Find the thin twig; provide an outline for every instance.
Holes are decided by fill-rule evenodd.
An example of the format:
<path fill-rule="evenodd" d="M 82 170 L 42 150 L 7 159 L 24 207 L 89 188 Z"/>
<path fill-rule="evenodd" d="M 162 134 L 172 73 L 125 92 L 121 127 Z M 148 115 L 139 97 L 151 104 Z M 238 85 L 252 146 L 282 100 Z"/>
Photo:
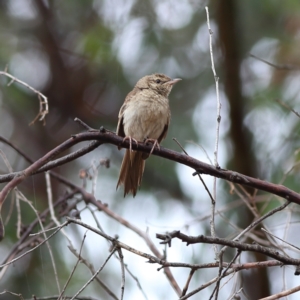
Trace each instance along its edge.
<path fill-rule="evenodd" d="M 193 269 L 193 267 L 190 272 L 186 283 L 182 291 L 182 295 L 181 296 L 187 295 L 186 294 L 186 293 L 188 289 L 190 282 L 196 270 L 197 269 Z"/>
<path fill-rule="evenodd" d="M 119 257 L 119 259 L 121 267 L 121 279 L 122 277 L 121 284 L 121 298 L 119 299 L 123 300 L 125 287 L 125 267 L 123 258 L 124 258 L 122 253 L 122 249 L 118 247 L 117 250 Z"/>
<path fill-rule="evenodd" d="M 202 183 L 211 200 L 212 203 L 214 203 L 214 199 L 208 188 L 203 179 L 201 175 L 199 173 L 197 174 L 199 179 Z M 185 154 L 189 156 L 189 154 L 187 152 L 182 146 L 176 138 L 173 138 L 174 142 L 175 141 Z"/>
<path fill-rule="evenodd" d="M 226 276 L 227 271 L 231 268 L 232 265 L 239 256 L 240 256 L 241 252 L 239 249 L 233 258 L 223 272 L 221 268 L 219 268 L 219 276 L 217 281 L 216 286 L 213 292 L 212 293 L 211 297 L 208 299 L 212 299 L 212 298 L 215 292 L 215 300 L 217 300 L 219 291 L 220 283 L 222 278 Z M 222 264 L 222 260 L 220 260 Z M 223 258 L 223 255 L 222 256 Z"/>
<path fill-rule="evenodd" d="M 143 295 L 146 300 L 148 300 L 148 298 L 143 289 L 140 283 L 138 278 L 131 272 L 126 264 L 125 265 L 126 270 L 130 276 L 134 279 L 139 289 Z"/>
<path fill-rule="evenodd" d="M 220 111 L 221 113 L 221 104 L 219 94 L 219 78 L 216 73 L 214 63 L 214 59 L 212 45 L 212 38 L 213 32 L 210 26 L 209 13 L 208 7 L 207 6 L 205 7 L 207 18 L 207 25 L 209 33 L 209 44 L 210 48 L 211 66 L 215 81 L 216 92 L 217 106 L 217 114 L 216 137 L 215 141 L 214 158 L 214 162 L 216 169 L 221 168 L 219 167 L 218 158 L 218 153 L 219 135 L 221 116 Z M 210 222 L 211 234 L 214 238 L 216 236 L 215 229 L 215 205 L 217 193 L 216 190 L 217 177 L 214 177 L 213 188 L 213 200 L 211 203 L 211 218 Z M 213 245 L 213 246 L 216 258 L 217 256 L 218 251 L 216 245 Z"/>
<path fill-rule="evenodd" d="M 27 251 L 23 253 L 14 259 L 13 259 L 6 263 L 0 265 L 0 269 L 1 268 L 5 266 L 9 265 L 15 262 L 21 258 L 32 252 L 36 249 L 38 248 L 45 243 L 50 239 L 66 225 L 68 224 L 68 222 L 64 222 L 61 226 L 50 235 L 44 240 L 38 244 L 34 247 Z"/>
<path fill-rule="evenodd" d="M 213 32 L 210 26 L 209 13 L 208 7 L 207 6 L 205 7 L 207 18 L 207 25 L 209 33 L 209 44 L 210 48 L 211 68 L 214 76 L 215 82 L 216 91 L 217 109 L 217 116 L 216 137 L 215 143 L 214 158 L 214 163 L 216 168 L 219 168 L 218 158 L 218 154 L 219 134 L 221 118 L 221 105 L 219 93 L 219 78 L 216 73 L 214 64 L 214 60 L 212 44 L 212 38 Z"/>
<path fill-rule="evenodd" d="M 70 299 L 72 300 L 76 299 L 77 296 L 88 286 L 103 269 L 109 260 L 116 250 L 116 248 L 114 247 L 111 252 L 106 259 L 102 265 L 90 279 L 83 285 L 81 289 L 77 290 L 79 291 Z"/>
<path fill-rule="evenodd" d="M 270 300 L 283 299 L 281 298 L 295 293 L 299 291 L 300 291 L 300 286 L 296 286 L 298 287 L 295 287 L 289 290 L 283 291 L 279 293 L 263 298 L 259 299 L 260 300 Z"/>
<path fill-rule="evenodd" d="M 33 237 L 26 241 L 26 240 L 32 232 L 35 227 L 39 222 L 40 218 L 41 220 L 44 219 L 49 213 L 49 208 L 47 208 L 39 215 L 39 219 L 37 218 L 28 225 L 22 234 L 22 235 L 18 241 L 11 247 L 5 258 L 3 258 L 1 265 L 5 265 L 8 266 L 11 259 L 15 257 L 19 253 L 23 252 L 28 246 L 32 247 L 32 243 L 37 241 L 35 237 Z M 77 192 L 71 192 L 64 195 L 61 197 L 54 203 L 54 207 L 56 207 L 64 203 L 69 199 L 73 197 L 76 193 Z M 69 209 L 72 209 L 76 204 L 76 202 L 73 203 L 75 204 L 69 205 L 67 210 L 65 210 L 67 214 Z M 0 273 L 0 279 L 2 278 L 5 272 L 5 268 L 3 268 Z M 60 214 L 64 216 L 64 211 Z M 46 232 L 45 228 L 44 231 Z"/>
<path fill-rule="evenodd" d="M 219 267 L 218 280 L 217 280 L 215 288 L 209 299 L 210 300 L 211 300 L 215 292 L 215 300 L 219 299 L 218 298 L 220 283 L 220 281 L 223 276 L 222 277 L 223 263 L 223 252 L 220 252 L 218 257 L 219 259 Z M 229 266 L 225 269 L 227 270 L 233 262 L 230 262 Z"/>
<path fill-rule="evenodd" d="M 44 240 L 46 241 L 46 245 L 48 250 L 52 265 L 56 282 L 58 290 L 58 293 L 60 293 L 60 287 L 57 270 L 54 257 L 51 246 L 50 245 L 47 236 L 45 232 L 43 232 Z M 42 222 L 37 211 L 30 201 L 25 197 L 23 193 L 16 189 L 16 191 L 17 197 L 18 197 L 23 201 L 28 204 L 35 214 L 39 222 L 39 224 L 43 231 L 44 231 L 44 227 Z"/>
<path fill-rule="evenodd" d="M 60 300 L 65 292 L 65 291 L 67 287 L 70 282 L 70 281 L 73 276 L 76 269 L 78 265 L 81 261 L 81 255 L 83 247 L 86 237 L 87 231 L 86 231 L 83 237 L 80 248 L 78 258 L 69 276 L 69 277 L 66 282 L 57 300 Z"/>
<path fill-rule="evenodd" d="M 24 300 L 23 296 L 21 295 L 23 294 L 19 294 L 9 291 L 5 290 L 2 292 L 0 292 L 0 295 L 9 294 L 10 294 L 14 296 L 18 297 L 22 300 Z"/>
<path fill-rule="evenodd" d="M 92 128 L 81 120 L 82 119 L 76 118 L 73 120 L 78 123 L 87 130 L 93 130 L 93 128 Z"/>
<path fill-rule="evenodd" d="M 300 114 L 288 105 L 280 100 L 278 99 L 274 100 L 281 105 L 286 108 L 290 111 L 294 113 L 298 118 L 300 118 Z"/>
<path fill-rule="evenodd" d="M 277 212 L 281 211 L 282 210 L 290 204 L 290 202 L 289 201 L 285 201 L 282 205 L 270 211 L 266 214 L 262 216 L 253 222 L 241 232 L 233 239 L 233 241 L 237 241 L 246 233 L 250 231 L 254 228 L 260 223 L 264 220 Z M 224 252 L 227 247 L 228 246 L 226 246 L 222 248 L 220 252 Z"/>
<path fill-rule="evenodd" d="M 80 259 L 81 263 L 82 263 L 89 269 L 92 274 L 95 274 L 96 272 L 96 271 L 93 265 L 80 255 L 72 245 L 68 245 L 69 250 L 79 259 L 80 256 Z M 100 286 L 114 299 L 117 300 L 119 299 L 99 277 L 98 276 L 94 278 Z"/>
<path fill-rule="evenodd" d="M 195 289 L 189 293 L 185 295 L 184 296 L 179 298 L 179 300 L 184 300 L 189 299 L 189 298 L 197 293 L 202 290 L 206 288 L 214 283 L 218 280 L 218 277 L 216 277 L 212 279 L 206 283 L 201 285 L 201 286 Z"/>
<path fill-rule="evenodd" d="M 300 248 L 280 238 L 276 236 L 270 232 L 263 228 L 260 229 L 265 232 L 269 235 L 270 235 L 275 238 L 283 242 L 284 243 L 285 243 L 290 246 L 300 251 Z"/>
<path fill-rule="evenodd" d="M 40 120 L 38 121 L 43 121 L 43 122 L 45 126 L 45 118 L 46 116 L 49 112 L 48 100 L 46 96 L 23 81 L 10 74 L 5 71 L 0 71 L 0 75 L 3 75 L 11 79 L 10 84 L 9 82 L 8 86 L 12 84 L 14 82 L 16 82 L 24 86 L 33 92 L 38 95 L 38 97 L 40 105 L 39 113 L 37 115 L 34 119 L 29 125 L 31 125 L 36 122 L 34 121 Z"/>
<path fill-rule="evenodd" d="M 190 143 L 196 146 L 201 148 L 201 149 L 205 155 L 207 159 L 210 163 L 212 165 L 213 163 L 207 152 L 204 147 L 200 144 L 197 143 L 193 141 L 187 141 Z"/>
<path fill-rule="evenodd" d="M 258 57 L 250 53 L 249 56 L 255 59 L 265 63 L 266 64 L 271 66 L 279 70 L 299 70 L 300 68 L 299 66 L 297 66 L 289 64 L 278 64 L 272 63 L 268 61 Z"/>
<path fill-rule="evenodd" d="M 52 187 L 51 186 L 50 173 L 48 170 L 46 173 L 45 171 L 46 188 L 48 201 L 48 205 L 50 213 L 51 218 L 54 223 L 58 226 L 62 225 L 61 224 L 58 220 L 55 214 L 53 203 Z M 71 242 L 71 240 L 70 239 L 63 228 L 62 228 L 61 232 L 67 239 L 70 244 Z"/>
<path fill-rule="evenodd" d="M 236 296 L 243 290 L 242 286 L 238 291 L 234 292 L 234 294 L 227 300 L 240 299 Z"/>

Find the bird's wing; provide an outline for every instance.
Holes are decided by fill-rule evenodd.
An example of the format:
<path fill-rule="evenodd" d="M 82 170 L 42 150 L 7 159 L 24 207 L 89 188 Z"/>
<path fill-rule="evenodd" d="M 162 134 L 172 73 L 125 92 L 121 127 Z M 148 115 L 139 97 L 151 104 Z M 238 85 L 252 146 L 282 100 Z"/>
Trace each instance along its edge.
<path fill-rule="evenodd" d="M 162 140 L 166 137 L 168 130 L 169 122 L 168 120 L 168 123 L 165 125 L 163 130 L 161 134 L 158 139 L 158 141 L 160 144 Z"/>
<path fill-rule="evenodd" d="M 158 139 L 158 141 L 160 144 L 162 140 L 165 139 L 166 135 L 167 135 L 168 129 L 170 123 L 171 115 L 170 109 L 168 109 L 168 114 L 166 123 L 161 134 Z"/>
<path fill-rule="evenodd" d="M 124 130 L 123 117 L 124 119 L 124 113 L 128 105 L 128 102 L 134 97 L 137 92 L 136 88 L 135 90 L 134 88 L 126 97 L 124 102 L 121 108 L 120 109 L 118 117 L 118 123 L 117 127 L 116 134 L 122 137 L 124 137 L 126 136 Z"/>
<path fill-rule="evenodd" d="M 118 119 L 118 123 L 117 127 L 116 134 L 122 137 L 125 137 L 125 135 L 123 121 L 124 110 L 126 107 L 125 103 L 124 103 L 119 113 Z"/>

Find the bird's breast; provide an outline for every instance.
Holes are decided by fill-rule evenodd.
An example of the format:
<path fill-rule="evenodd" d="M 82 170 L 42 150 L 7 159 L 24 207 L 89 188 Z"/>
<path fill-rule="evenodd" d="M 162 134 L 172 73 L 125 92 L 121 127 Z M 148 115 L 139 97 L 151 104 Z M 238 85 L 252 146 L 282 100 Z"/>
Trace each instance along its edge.
<path fill-rule="evenodd" d="M 128 106 L 124 112 L 123 119 L 124 131 L 126 136 L 131 136 L 139 141 L 143 141 L 148 138 L 153 139 L 158 139 L 162 133 L 165 127 L 169 122 L 170 116 L 170 112 L 168 100 L 167 98 L 160 96 L 156 96 L 150 98 L 146 97 L 143 99 L 138 99 L 138 101 L 129 101 Z"/>

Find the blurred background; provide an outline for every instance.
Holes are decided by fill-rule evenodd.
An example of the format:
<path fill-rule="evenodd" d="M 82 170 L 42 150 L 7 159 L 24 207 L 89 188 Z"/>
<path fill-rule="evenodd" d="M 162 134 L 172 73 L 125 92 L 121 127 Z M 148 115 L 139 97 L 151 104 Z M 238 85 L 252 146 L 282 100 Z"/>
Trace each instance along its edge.
<path fill-rule="evenodd" d="M 213 51 L 220 88 L 221 112 L 219 155 L 219 166 L 276 183 L 281 183 L 298 192 L 299 188 L 299 117 L 290 110 L 299 110 L 300 74 L 300 2 L 295 0 L 285 1 L 264 0 L 241 1 L 151 0 L 87 0 L 83 1 L 1 0 L 0 5 L 0 70 L 8 68 L 8 72 L 27 83 L 47 96 L 50 107 L 45 126 L 40 122 L 28 125 L 39 111 L 38 96 L 17 83 L 7 86 L 9 79 L 0 76 L 0 134 L 35 160 L 39 158 L 75 133 L 84 130 L 74 120 L 75 116 L 94 128 L 116 129 L 118 112 L 127 94 L 142 76 L 156 72 L 184 79 L 174 87 L 170 97 L 172 117 L 168 135 L 162 146 L 178 151 L 182 151 L 172 138 L 176 138 L 190 155 L 209 164 L 212 159 L 215 145 L 217 108 L 215 81 L 211 68 L 208 33 L 205 6 L 209 7 L 213 37 Z M 209 234 L 210 199 L 199 180 L 192 176 L 193 170 L 158 157 L 150 157 L 147 161 L 142 185 L 136 197 L 128 196 L 124 199 L 122 189 L 115 190 L 123 153 L 111 145 L 103 145 L 88 155 L 54 170 L 80 186 L 79 170 L 87 168 L 105 158 L 110 159 L 110 169 L 99 168 L 96 196 L 122 217 L 143 230 L 147 230 L 160 250 L 165 250 L 155 238 L 155 233 L 178 229 L 188 234 Z M 218 180 L 216 230 L 218 237 L 233 237 L 254 220 L 253 214 L 244 204 L 245 198 L 261 215 L 281 203 L 279 199 L 263 193 L 250 190 L 232 193 L 228 183 Z M 28 298 L 34 294 L 40 297 L 58 294 L 52 271 L 46 247 L 32 253 L 9 268 L 0 281 L 0 292 L 6 289 Z M 257 299 L 295 286 L 294 268 L 274 268 L 240 272 L 235 279 L 221 289 L 219 299 L 227 299 L 235 291 L 243 287 L 242 299 Z M 156 265 L 146 264 L 144 259 L 124 252 L 125 262 L 141 284 L 142 292 L 130 275 L 126 282 L 125 299 L 178 299 L 162 272 L 158 272 Z M 186 246 L 177 241 L 168 250 L 168 261 L 193 263 L 207 263 L 215 261 L 211 245 Z M 267 223 L 272 232 L 292 243 L 298 243 L 297 236 L 299 209 L 292 205 L 279 216 L 273 216 Z M 26 180 L 19 188 L 40 212 L 48 206 L 44 174 Z M 117 223 L 99 213 L 100 222 L 107 233 L 113 236 L 117 234 L 122 241 L 145 252 L 150 252 L 144 241 Z M 62 287 L 76 260 L 57 236 L 52 242 Z M 96 245 L 89 242 L 97 238 L 89 233 L 85 246 L 86 253 L 94 263 L 100 265 L 108 250 L 107 244 L 98 236 Z M 16 216 L 14 211 L 6 226 L 6 236 L 0 245 L 0 257 L 4 257 L 16 241 Z M 102 275 L 110 289 L 119 289 L 120 271 L 117 262 L 108 266 Z M 1 143 L 1 147 L 15 172 L 23 169 L 29 164 L 9 147 Z M 83 266 L 81 271 L 75 273 L 66 293 L 73 295 L 89 278 L 88 272 Z M 198 287 L 217 275 L 217 271 L 204 269 L 194 275 L 190 289 Z M 172 271 L 181 288 L 185 285 L 189 270 L 177 268 Z M 82 295 L 110 297 L 97 286 L 91 285 Z M 28 205 L 22 204 L 23 224 L 31 222 L 34 216 Z M 243 254 L 240 262 L 261 261 L 269 259 L 261 255 Z M 55 200 L 64 193 L 65 188 L 53 180 L 52 187 Z M 196 295 L 194 299 L 208 299 L 212 291 L 212 286 Z M 8 197 L 2 211 L 2 217 L 8 216 L 13 197 Z M 76 244 L 80 246 L 83 230 L 70 231 Z M 89 212 L 82 212 L 81 219 L 87 223 L 91 220 Z M 213 178 L 203 176 L 208 188 L 212 190 Z M 1 174 L 9 173 L 2 158 L 0 165 Z M 229 262 L 235 251 L 227 251 L 224 259 Z M 254 235 L 265 240 L 263 233 L 258 229 Z M 256 58 L 263 59 L 276 65 L 272 66 Z M 16 299 L 6 294 L 1 299 Z M 298 254 L 291 252 L 292 257 L 298 258 Z"/>

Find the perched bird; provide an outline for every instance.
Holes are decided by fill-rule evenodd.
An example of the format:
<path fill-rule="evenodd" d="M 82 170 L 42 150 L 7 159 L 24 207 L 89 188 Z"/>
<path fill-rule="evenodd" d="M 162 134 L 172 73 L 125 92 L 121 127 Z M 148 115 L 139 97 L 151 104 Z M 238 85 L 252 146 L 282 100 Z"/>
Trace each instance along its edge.
<path fill-rule="evenodd" d="M 128 94 L 120 110 L 118 118 L 117 135 L 124 137 L 123 141 L 127 139 L 132 143 L 145 142 L 151 141 L 154 144 L 150 154 L 157 145 L 158 149 L 160 142 L 165 138 L 167 133 L 171 115 L 168 97 L 174 84 L 181 80 L 180 78 L 172 79 L 163 74 L 154 74 L 143 77 L 139 80 L 132 91 Z M 117 186 L 124 184 L 124 197 L 129 193 L 136 195 L 137 190 L 141 183 L 145 165 L 145 161 L 149 156 L 149 154 L 136 151 L 132 151 L 130 147 L 126 152 L 123 159 L 118 180 Z"/>

